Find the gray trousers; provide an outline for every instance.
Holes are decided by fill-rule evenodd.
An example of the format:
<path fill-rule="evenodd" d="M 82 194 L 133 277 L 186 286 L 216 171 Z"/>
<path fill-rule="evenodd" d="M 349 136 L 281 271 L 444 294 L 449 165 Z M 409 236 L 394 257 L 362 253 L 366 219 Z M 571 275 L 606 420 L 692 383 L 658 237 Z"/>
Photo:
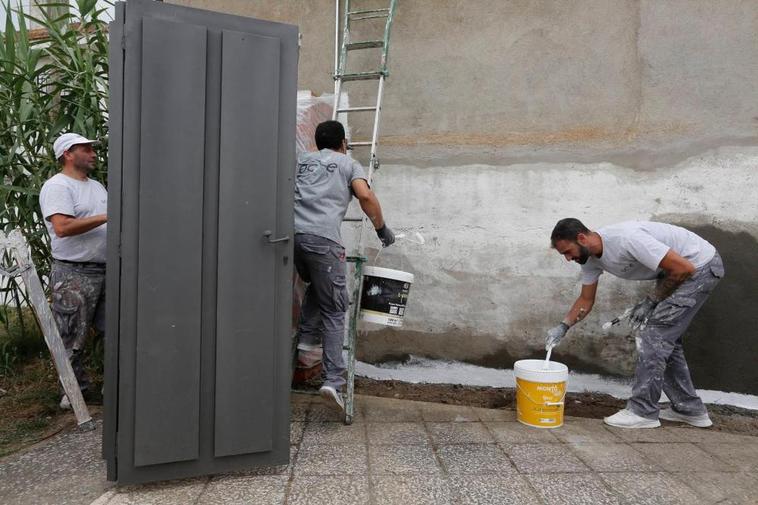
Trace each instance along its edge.
<path fill-rule="evenodd" d="M 298 342 L 311 345 L 323 344 L 323 368 L 325 375 L 324 385 L 332 386 L 339 391 L 345 383 L 345 366 L 342 354 L 345 324 L 345 315 L 348 304 L 346 281 L 345 249 L 341 245 L 322 237 L 305 234 L 296 234 L 294 246 L 294 262 L 299 275 L 307 285 L 302 306 L 297 334 Z"/>
<path fill-rule="evenodd" d="M 637 337 L 638 358 L 632 395 L 627 404 L 627 408 L 639 416 L 657 420 L 659 411 L 658 403 L 662 389 L 671 401 L 672 409 L 686 415 L 699 415 L 707 412 L 693 385 L 683 350 L 683 335 L 695 315 L 709 296 L 724 274 L 723 261 L 717 252 L 713 259 L 656 306 L 644 329 L 640 331 Z"/>
<path fill-rule="evenodd" d="M 83 353 L 89 333 L 93 326 L 98 333 L 104 333 L 105 323 L 105 265 L 92 263 L 74 264 L 53 260 L 50 279 L 52 298 L 51 310 L 65 348 L 81 390 L 87 391 L 91 384 L 83 364 Z"/>

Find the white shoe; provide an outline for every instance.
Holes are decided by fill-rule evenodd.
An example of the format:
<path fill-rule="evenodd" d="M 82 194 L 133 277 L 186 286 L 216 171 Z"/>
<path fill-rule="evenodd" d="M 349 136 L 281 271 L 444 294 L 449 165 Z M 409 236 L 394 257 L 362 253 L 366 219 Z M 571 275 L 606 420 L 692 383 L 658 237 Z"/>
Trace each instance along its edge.
<path fill-rule="evenodd" d="M 659 420 L 653 420 L 641 417 L 627 409 L 623 409 L 613 415 L 603 419 L 605 423 L 611 426 L 622 428 L 654 428 L 662 426 Z"/>
<path fill-rule="evenodd" d="M 64 410 L 69 410 L 72 408 L 68 396 L 64 394 L 61 399 L 60 404 L 59 402 L 59 407 Z"/>
<path fill-rule="evenodd" d="M 328 386 L 322 386 L 319 390 L 319 394 L 326 402 L 329 406 L 337 410 L 342 411 L 344 410 L 344 404 L 340 393 L 338 393 L 334 387 Z"/>
<path fill-rule="evenodd" d="M 706 428 L 712 426 L 712 422 L 707 413 L 699 415 L 686 415 L 675 411 L 671 408 L 661 409 L 659 414 L 659 418 L 669 421 L 680 422 L 686 423 L 695 427 Z"/>

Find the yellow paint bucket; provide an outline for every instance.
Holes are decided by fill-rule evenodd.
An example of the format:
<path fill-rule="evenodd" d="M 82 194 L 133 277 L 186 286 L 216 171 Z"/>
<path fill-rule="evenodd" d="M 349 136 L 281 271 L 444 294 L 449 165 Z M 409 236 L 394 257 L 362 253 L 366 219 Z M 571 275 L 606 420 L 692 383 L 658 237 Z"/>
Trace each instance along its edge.
<path fill-rule="evenodd" d="M 566 365 L 552 361 L 547 362 L 547 369 L 544 360 L 531 359 L 517 361 L 514 365 L 514 373 L 516 384 L 516 398 L 517 420 L 526 425 L 539 428 L 554 428 L 563 426 L 564 402 L 568 377 L 568 369 Z"/>

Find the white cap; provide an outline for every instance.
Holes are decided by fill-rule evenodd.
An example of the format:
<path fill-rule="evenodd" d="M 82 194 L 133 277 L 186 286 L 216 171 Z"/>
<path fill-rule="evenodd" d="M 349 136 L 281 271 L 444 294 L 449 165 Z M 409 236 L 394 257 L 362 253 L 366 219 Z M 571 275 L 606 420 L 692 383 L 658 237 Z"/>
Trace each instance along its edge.
<path fill-rule="evenodd" d="M 54 143 L 53 146 L 55 157 L 57 160 L 62 156 L 64 152 L 68 150 L 74 145 L 87 144 L 96 144 L 99 142 L 95 140 L 90 140 L 76 133 L 64 133 L 57 138 Z"/>

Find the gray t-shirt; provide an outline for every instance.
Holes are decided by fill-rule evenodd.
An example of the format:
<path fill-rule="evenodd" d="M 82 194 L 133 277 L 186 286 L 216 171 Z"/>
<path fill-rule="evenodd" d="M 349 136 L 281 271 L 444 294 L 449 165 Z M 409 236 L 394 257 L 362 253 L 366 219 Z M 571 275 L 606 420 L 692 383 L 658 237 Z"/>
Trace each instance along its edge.
<path fill-rule="evenodd" d="M 353 196 L 351 184 L 356 179 L 368 179 L 360 163 L 344 154 L 328 149 L 323 149 L 318 152 L 305 152 L 299 157 L 296 174 L 294 203 L 295 233 L 310 234 L 320 236 L 341 244 L 340 226 Z"/>
<path fill-rule="evenodd" d="M 104 263 L 106 259 L 106 246 L 107 224 L 101 225 L 89 231 L 79 235 L 64 237 L 58 237 L 55 233 L 50 218 L 53 214 L 61 214 L 71 216 L 75 218 L 83 218 L 107 213 L 107 193 L 102 184 L 92 179 L 81 181 L 59 173 L 45 182 L 41 190 L 39 199 L 42 212 L 51 241 L 52 255 L 54 259 L 82 262 L 95 262 Z"/>
<path fill-rule="evenodd" d="M 689 261 L 698 269 L 706 265 L 714 256 L 716 250 L 713 245 L 694 233 L 679 226 L 662 223 L 643 221 L 627 221 L 598 229 L 597 233 L 601 236 L 603 244 L 602 256 L 598 258 L 591 256 L 582 267 L 582 285 L 594 284 L 605 270 L 620 278 L 632 280 L 648 280 L 655 279 L 660 271 L 659 264 L 670 249 Z"/>

